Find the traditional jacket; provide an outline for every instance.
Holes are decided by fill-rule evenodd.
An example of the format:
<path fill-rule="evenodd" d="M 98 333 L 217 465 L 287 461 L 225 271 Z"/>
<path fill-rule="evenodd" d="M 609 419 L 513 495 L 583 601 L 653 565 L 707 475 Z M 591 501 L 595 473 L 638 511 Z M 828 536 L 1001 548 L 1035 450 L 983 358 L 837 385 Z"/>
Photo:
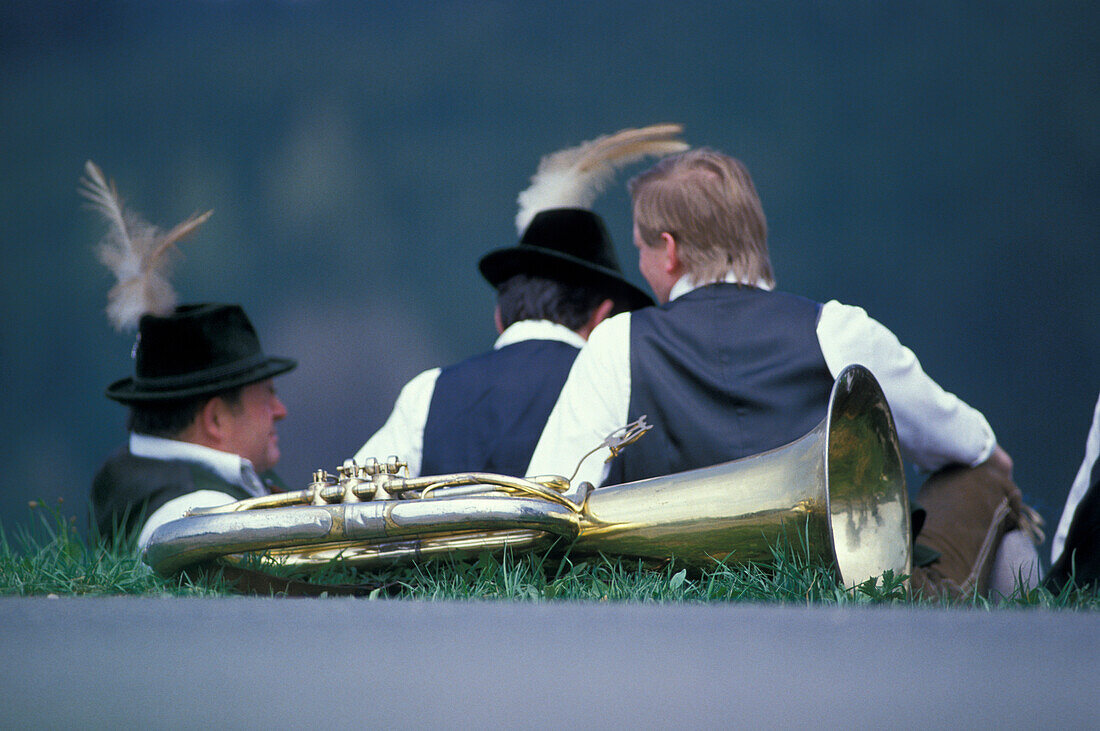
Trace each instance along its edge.
<path fill-rule="evenodd" d="M 108 459 L 95 476 L 92 489 L 92 516 L 101 536 L 127 535 L 140 529 L 147 518 L 168 501 L 202 490 L 209 490 L 224 493 L 236 499 L 244 499 L 253 496 L 242 487 L 226 481 L 210 469 L 195 462 L 174 459 L 164 460 L 135 456 L 125 447 L 121 447 Z"/>

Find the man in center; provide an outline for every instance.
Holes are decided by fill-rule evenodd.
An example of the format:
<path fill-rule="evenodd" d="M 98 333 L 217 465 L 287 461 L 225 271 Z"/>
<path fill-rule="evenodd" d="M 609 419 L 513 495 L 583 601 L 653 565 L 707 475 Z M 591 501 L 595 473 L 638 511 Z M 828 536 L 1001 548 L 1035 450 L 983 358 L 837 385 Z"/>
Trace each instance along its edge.
<path fill-rule="evenodd" d="M 576 461 L 616 429 L 644 414 L 654 429 L 610 464 L 602 462 L 606 449 L 586 459 L 575 479 L 599 485 L 626 482 L 717 464 L 774 449 L 805 435 L 824 417 L 833 380 L 850 363 L 866 365 L 880 382 L 893 414 L 903 455 L 921 468 L 936 473 L 922 488 L 918 499 L 928 511 L 922 533 L 925 568 L 914 574 L 913 585 L 929 595 L 961 596 L 988 591 L 993 556 L 1007 531 L 1021 523 L 1022 496 L 1011 478 L 1012 464 L 983 415 L 927 377 L 913 353 L 862 309 L 833 301 L 820 303 L 774 290 L 763 209 L 747 170 L 739 161 L 712 150 L 700 149 L 665 158 L 631 182 L 635 245 L 639 252 L 639 268 L 662 306 L 610 319 L 598 328 L 575 364 L 534 453 L 528 474 L 571 474 Z M 1036 556 L 1026 537 L 1019 558 L 1008 561 L 1015 568 Z"/>
<path fill-rule="evenodd" d="M 387 421 L 357 452 L 354 459 L 361 464 L 371 457 L 383 460 L 394 454 L 407 463 L 410 476 L 478 471 L 523 477 L 535 445 L 579 351 L 594 328 L 608 316 L 653 304 L 651 297 L 624 279 L 605 225 L 598 215 L 584 208 L 554 208 L 538 212 L 525 229 L 518 245 L 489 252 L 479 263 L 480 272 L 498 292 L 493 318 L 499 336 L 491 350 L 444 368 L 435 368 L 419 374 L 403 388 Z"/>

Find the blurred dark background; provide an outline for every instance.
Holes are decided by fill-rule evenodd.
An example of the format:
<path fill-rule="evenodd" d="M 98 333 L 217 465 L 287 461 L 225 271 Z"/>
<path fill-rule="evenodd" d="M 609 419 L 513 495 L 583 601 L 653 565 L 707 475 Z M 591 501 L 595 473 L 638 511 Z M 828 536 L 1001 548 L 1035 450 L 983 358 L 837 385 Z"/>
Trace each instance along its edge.
<path fill-rule="evenodd" d="M 747 162 L 769 218 L 771 249 L 780 289 L 863 306 L 916 352 L 933 378 L 985 413 L 1015 463 L 1018 482 L 1053 528 L 1080 460 L 1100 381 L 1100 303 L 1096 298 L 1100 231 L 1100 7 L 1091 2 L 924 3 L 488 2 L 6 2 L 0 3 L 0 216 L 3 246 L 2 407 L 0 513 L 7 530 L 29 518 L 28 500 L 57 502 L 83 526 L 89 482 L 100 461 L 124 438 L 125 410 L 103 397 L 105 385 L 129 373 L 132 336 L 114 333 L 102 312 L 112 279 L 92 253 L 105 228 L 75 194 L 84 161 L 91 158 L 115 179 L 129 206 L 164 228 L 211 207 L 216 214 L 184 247 L 172 280 L 183 301 L 241 301 L 270 353 L 297 357 L 301 367 L 276 382 L 291 412 L 281 429 L 284 479 L 298 488 L 316 467 L 334 468 L 383 422 L 401 385 L 419 371 L 485 349 L 493 341 L 492 292 L 475 271 L 479 255 L 515 242 L 515 198 L 546 153 L 629 126 L 681 121 L 690 144 L 714 146 Z M 595 205 L 611 226 L 624 267 L 639 285 L 624 183 L 629 169 Z"/>

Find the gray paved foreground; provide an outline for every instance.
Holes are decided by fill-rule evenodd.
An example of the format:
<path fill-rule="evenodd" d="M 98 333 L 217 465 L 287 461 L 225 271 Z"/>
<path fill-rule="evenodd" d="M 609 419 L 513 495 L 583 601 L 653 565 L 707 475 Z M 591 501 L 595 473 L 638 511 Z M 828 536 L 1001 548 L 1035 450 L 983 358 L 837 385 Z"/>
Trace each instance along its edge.
<path fill-rule="evenodd" d="M 345 599 L 24 599 L 0 598 L 0 727 L 106 727 L 111 726 L 236 728 L 309 726 L 326 727 L 625 727 L 764 726 L 978 728 L 1099 728 L 1100 614 L 923 610 L 896 608 L 841 609 L 713 605 L 697 606 L 380 602 Z"/>

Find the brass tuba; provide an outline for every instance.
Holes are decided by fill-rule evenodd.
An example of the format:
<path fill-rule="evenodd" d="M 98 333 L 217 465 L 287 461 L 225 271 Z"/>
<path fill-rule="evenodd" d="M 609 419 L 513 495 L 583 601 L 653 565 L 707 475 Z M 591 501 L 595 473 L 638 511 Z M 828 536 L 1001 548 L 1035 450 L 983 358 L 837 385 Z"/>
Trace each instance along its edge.
<path fill-rule="evenodd" d="M 154 531 L 143 559 L 161 575 L 213 560 L 236 567 L 262 557 L 306 572 L 338 561 L 363 568 L 419 560 L 438 555 L 470 556 L 487 551 L 544 549 L 553 545 L 568 546 L 571 555 L 609 554 L 659 561 L 670 559 L 700 567 L 719 562 L 769 562 L 778 542 L 805 548 L 811 560 L 834 566 L 844 584 L 853 585 L 891 570 L 897 575 L 911 572 L 910 518 L 906 486 L 893 419 L 879 385 L 868 369 L 851 365 L 835 381 L 824 420 L 803 437 L 771 451 L 710 467 L 598 489 L 557 476 L 518 478 L 482 473 L 406 478 L 399 474 L 404 466 L 393 457 L 387 463 L 345 464 L 336 476 L 318 471 L 308 489 L 197 510 Z"/>

